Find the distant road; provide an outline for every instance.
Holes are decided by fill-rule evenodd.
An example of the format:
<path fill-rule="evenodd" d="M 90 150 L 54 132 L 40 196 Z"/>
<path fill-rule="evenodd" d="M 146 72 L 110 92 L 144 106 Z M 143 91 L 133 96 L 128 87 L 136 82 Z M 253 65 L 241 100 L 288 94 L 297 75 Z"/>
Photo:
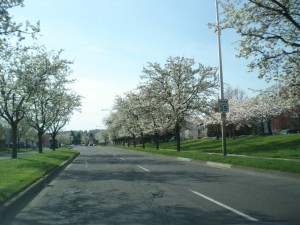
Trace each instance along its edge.
<path fill-rule="evenodd" d="M 219 167 L 198 162 L 132 151 L 96 146 L 91 147 L 76 147 L 83 153 L 35 197 L 9 224 L 31 224 L 84 224 L 137 224 L 156 225 L 165 224 L 169 225 L 196 224 L 212 225 L 229 224 L 260 224 L 277 225 L 300 224 L 300 175 L 285 176 L 280 174 L 265 172 L 259 170 Z"/>

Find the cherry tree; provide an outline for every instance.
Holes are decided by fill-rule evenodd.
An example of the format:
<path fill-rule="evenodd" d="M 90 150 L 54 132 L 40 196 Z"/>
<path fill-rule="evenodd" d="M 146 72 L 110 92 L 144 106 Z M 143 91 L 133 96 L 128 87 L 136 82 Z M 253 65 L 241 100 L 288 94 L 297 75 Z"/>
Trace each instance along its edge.
<path fill-rule="evenodd" d="M 102 145 L 106 145 L 109 141 L 109 132 L 106 130 L 100 130 L 100 131 L 96 133 L 95 138 L 98 142 L 99 143 Z"/>
<path fill-rule="evenodd" d="M 119 119 L 118 120 L 121 126 L 123 134 L 122 136 L 127 136 L 132 138 L 135 147 L 136 143 L 136 140 L 137 136 L 140 136 L 143 143 L 144 133 L 144 129 L 141 125 L 140 113 L 138 108 L 139 106 L 135 100 L 137 99 L 135 94 L 133 92 L 125 93 L 125 97 L 117 96 L 115 99 L 114 109 L 118 114 Z M 129 140 L 128 143 L 129 145 Z"/>
<path fill-rule="evenodd" d="M 204 112 L 207 107 L 207 102 L 215 90 L 218 85 L 217 69 L 215 68 L 196 63 L 193 59 L 182 57 L 169 57 L 166 63 L 163 67 L 158 63 L 148 63 L 148 66 L 144 67 L 141 77 L 145 82 L 145 84 L 150 85 L 153 93 L 159 97 L 162 101 L 158 101 L 167 107 L 171 115 L 171 118 L 174 122 L 174 127 L 177 144 L 177 151 L 180 151 L 180 130 L 186 119 L 191 117 L 196 112 Z"/>
<path fill-rule="evenodd" d="M 266 123 L 267 127 L 267 133 L 271 135 L 272 134 L 271 125 L 271 120 L 278 116 L 287 109 L 286 101 L 282 101 L 282 99 L 278 94 L 278 90 L 273 86 L 271 87 L 264 90 L 260 91 L 258 95 L 248 100 L 246 108 L 245 115 L 249 120 L 261 124 L 261 133 L 265 134 L 264 130 L 264 126 Z"/>
<path fill-rule="evenodd" d="M 32 101 L 36 96 L 36 95 L 44 84 L 44 82 L 47 78 L 47 73 L 38 70 L 37 66 L 39 63 L 37 56 L 38 49 L 34 47 L 29 48 L 18 45 L 17 47 L 11 46 L 7 43 L 2 42 L 0 53 L 0 116 L 11 126 L 12 132 L 12 145 L 13 149 L 12 154 L 12 158 L 17 158 L 17 137 L 18 125 L 25 115 L 26 111 L 30 108 Z"/>
<path fill-rule="evenodd" d="M 227 114 L 226 120 L 226 124 L 227 130 L 231 131 L 231 133 L 234 140 L 235 138 L 235 131 L 240 127 L 248 123 L 247 117 L 245 117 L 246 113 L 245 112 L 247 109 L 246 105 L 247 101 L 247 99 L 228 98 L 229 106 L 229 111 Z M 205 125 L 208 126 L 214 126 L 219 132 L 221 128 L 221 122 L 220 113 L 217 106 L 217 100 L 213 101 L 212 100 L 210 113 L 206 116 L 205 121 Z"/>
<path fill-rule="evenodd" d="M 20 40 L 24 39 L 24 34 L 29 34 L 33 35 L 40 31 L 40 25 L 38 21 L 36 25 L 35 25 L 30 24 L 27 20 L 24 27 L 22 23 L 18 23 L 14 21 L 13 22 L 13 18 L 14 17 L 9 14 L 9 10 L 15 7 L 21 6 L 22 7 L 24 6 L 23 2 L 25 1 L 23 0 L 1 0 L 0 5 L 1 9 L 0 12 L 0 37 L 1 39 L 5 39 L 12 36 L 16 36 Z"/>
<path fill-rule="evenodd" d="M 67 119 L 72 113 L 72 111 L 80 106 L 80 96 L 76 95 L 75 93 L 71 94 L 67 87 L 75 81 L 69 78 L 71 71 L 70 66 L 72 62 L 61 58 L 61 50 L 57 54 L 53 51 L 47 52 L 43 47 L 37 57 L 38 64 L 36 66 L 36 73 L 43 73 L 47 75 L 43 85 L 41 86 L 36 95 L 32 100 L 32 106 L 26 111 L 25 118 L 30 126 L 37 130 L 39 143 L 39 153 L 42 153 L 43 146 L 42 145 L 42 135 L 52 127 L 52 138 L 55 143 L 55 137 L 62 125 L 66 125 Z"/>
<path fill-rule="evenodd" d="M 52 121 L 50 122 L 49 131 L 53 141 L 56 142 L 56 137 L 61 129 L 68 123 L 74 111 L 80 111 L 81 101 L 82 97 L 73 91 L 66 89 L 65 90 L 61 90 L 56 96 L 56 98 L 52 99 L 52 105 L 47 112 L 51 114 Z M 53 145 L 53 150 L 55 150 L 55 145 Z"/>
<path fill-rule="evenodd" d="M 111 111 L 107 117 L 103 120 L 105 124 L 107 132 L 108 132 L 109 136 L 109 140 L 113 141 L 114 145 L 115 144 L 123 137 L 122 130 L 123 125 L 122 123 L 123 119 L 120 117 L 118 112 L 116 111 Z"/>
<path fill-rule="evenodd" d="M 167 105 L 152 91 L 152 87 L 150 83 L 150 85 L 143 85 L 139 86 L 139 94 L 137 99 L 139 103 L 140 107 L 141 121 L 142 125 L 145 129 L 145 133 L 149 135 L 154 135 L 156 145 L 156 149 L 159 149 L 159 137 L 164 134 L 170 131 L 173 126 L 174 128 L 174 121 L 172 120 L 172 116 L 168 109 Z"/>
<path fill-rule="evenodd" d="M 223 19 L 220 23 L 221 29 L 234 29 L 240 37 L 238 49 L 238 57 L 246 58 L 250 60 L 249 66 L 250 70 L 258 69 L 259 78 L 266 78 L 267 80 L 276 79 L 284 80 L 290 84 L 299 86 L 300 60 L 300 22 L 299 17 L 300 5 L 298 0 L 247 0 L 243 1 L 239 0 L 219 0 L 223 10 Z"/>

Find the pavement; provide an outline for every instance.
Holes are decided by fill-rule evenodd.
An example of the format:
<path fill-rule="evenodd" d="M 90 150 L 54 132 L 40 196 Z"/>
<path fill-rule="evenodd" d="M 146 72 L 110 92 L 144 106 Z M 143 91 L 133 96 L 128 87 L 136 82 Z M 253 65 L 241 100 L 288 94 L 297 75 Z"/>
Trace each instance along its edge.
<path fill-rule="evenodd" d="M 11 197 L 9 200 L 1 204 L 0 205 L 0 221 L 9 218 L 7 217 L 12 217 L 17 213 L 13 214 L 12 212 L 16 212 L 21 209 L 29 203 L 43 188 L 49 184 L 54 177 L 58 174 L 77 157 L 80 153 L 77 154 L 77 155 L 64 162 L 59 166 L 29 186 L 25 189 Z M 300 163 L 300 160 L 296 159 L 269 158 L 253 156 L 239 155 L 228 154 L 228 156 L 235 156 L 249 158 L 261 158 L 275 160 L 284 160 L 298 162 Z M 211 162 L 207 162 L 207 164 L 213 164 L 213 166 L 225 167 L 229 167 L 232 165 Z M 38 153 L 38 150 L 31 151 L 18 153 L 18 155 L 34 154 Z M 11 158 L 11 154 L 0 154 L 0 159 L 6 159 Z M 192 159 L 181 158 L 183 157 L 178 157 L 179 160 L 190 161 Z M 219 154 L 217 153 L 207 153 L 210 154 Z M 44 149 L 43 151 L 47 150 L 51 149 Z M 279 170 L 278 173 L 282 173 Z M 273 171 L 276 172 L 278 171 Z"/>

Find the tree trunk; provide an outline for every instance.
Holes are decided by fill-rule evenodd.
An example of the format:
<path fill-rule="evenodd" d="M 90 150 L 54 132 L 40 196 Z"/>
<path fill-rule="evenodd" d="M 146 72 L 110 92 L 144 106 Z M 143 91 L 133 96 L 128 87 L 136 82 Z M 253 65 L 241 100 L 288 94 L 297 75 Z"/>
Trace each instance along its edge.
<path fill-rule="evenodd" d="M 56 139 L 57 133 L 53 132 L 55 133 L 52 133 L 52 136 L 51 134 L 53 142 L 52 143 L 52 150 L 55 151 L 56 149 Z"/>
<path fill-rule="evenodd" d="M 267 123 L 268 134 L 271 135 L 272 135 L 271 124 L 271 120 L 268 120 Z"/>
<path fill-rule="evenodd" d="M 144 135 L 142 131 L 141 134 L 141 140 L 142 148 L 145 149 L 145 144 Z"/>
<path fill-rule="evenodd" d="M 232 131 L 232 138 L 234 141 L 236 137 L 235 134 L 235 128 L 233 128 Z"/>
<path fill-rule="evenodd" d="M 264 135 L 264 122 L 262 117 L 261 122 L 261 135 Z"/>
<path fill-rule="evenodd" d="M 133 134 L 132 138 L 133 136 L 133 144 L 136 149 L 136 138 L 134 134 Z"/>
<path fill-rule="evenodd" d="M 40 130 L 38 130 L 38 145 L 39 153 L 43 153 L 43 147 L 42 138 L 43 132 Z"/>
<path fill-rule="evenodd" d="M 18 124 L 15 123 L 11 124 L 12 132 L 12 158 L 15 159 L 17 158 L 17 125 Z"/>
<path fill-rule="evenodd" d="M 182 150 L 180 148 L 180 127 L 179 123 L 176 123 L 175 128 L 175 135 L 176 143 L 177 151 L 178 151 Z"/>
<path fill-rule="evenodd" d="M 159 132 L 157 131 L 155 131 L 155 139 L 156 149 L 159 150 Z"/>

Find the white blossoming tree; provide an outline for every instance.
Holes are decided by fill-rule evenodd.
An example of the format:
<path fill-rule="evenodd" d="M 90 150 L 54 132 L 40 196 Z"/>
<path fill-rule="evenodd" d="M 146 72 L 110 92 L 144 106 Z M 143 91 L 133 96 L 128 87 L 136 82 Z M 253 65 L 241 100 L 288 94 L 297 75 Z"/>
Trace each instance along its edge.
<path fill-rule="evenodd" d="M 158 63 L 148 63 L 148 66 L 144 67 L 141 77 L 147 85 L 151 86 L 151 89 L 154 95 L 158 96 L 159 103 L 167 107 L 168 111 L 170 112 L 171 118 L 174 122 L 174 127 L 177 144 L 177 151 L 180 151 L 180 130 L 186 119 L 192 117 L 194 113 L 203 112 L 207 110 L 207 102 L 214 92 L 218 84 L 217 69 L 215 68 L 196 63 L 193 59 L 182 57 L 169 57 L 165 65 L 163 67 Z"/>
<path fill-rule="evenodd" d="M 248 65 L 251 71 L 258 68 L 259 78 L 266 78 L 267 80 L 276 79 L 288 82 L 291 86 L 295 85 L 299 87 L 300 83 L 299 77 L 300 71 L 300 21 L 299 17 L 300 5 L 298 0 L 219 0 L 222 7 L 222 12 L 223 19 L 220 23 L 221 29 L 234 29 L 240 37 L 237 56 L 251 60 Z"/>

